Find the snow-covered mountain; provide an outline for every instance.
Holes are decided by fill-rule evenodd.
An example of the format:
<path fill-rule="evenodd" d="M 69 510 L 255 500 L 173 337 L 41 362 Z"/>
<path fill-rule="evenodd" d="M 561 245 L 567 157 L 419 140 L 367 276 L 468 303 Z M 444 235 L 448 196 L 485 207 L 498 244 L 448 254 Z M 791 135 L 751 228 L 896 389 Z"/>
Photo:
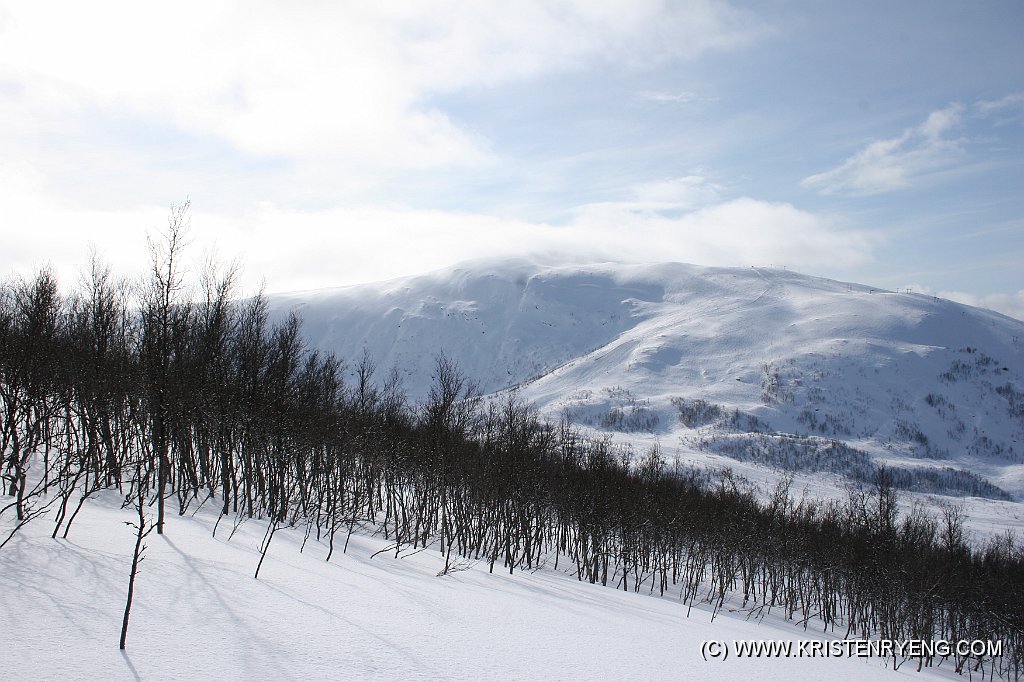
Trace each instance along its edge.
<path fill-rule="evenodd" d="M 310 344 L 355 362 L 366 349 L 381 368 L 398 367 L 411 399 L 423 398 L 429 388 L 435 357 L 444 352 L 487 394 L 514 388 L 554 419 L 566 413 L 577 422 L 642 446 L 658 441 L 668 454 L 717 462 L 743 461 L 749 464 L 870 481 L 880 463 L 888 464 L 901 486 L 910 490 L 1003 499 L 1024 497 L 1024 322 L 989 311 L 919 294 L 897 292 L 766 268 L 713 268 L 673 263 L 638 265 L 614 263 L 556 266 L 506 260 L 473 262 L 423 275 L 372 284 L 272 296 L 274 313 L 297 310 Z"/>
<path fill-rule="evenodd" d="M 820 494 L 845 478 L 866 481 L 885 460 L 915 494 L 984 494 L 968 503 L 974 531 L 1023 526 L 1024 504 L 999 497 L 1021 497 L 1024 393 L 1020 344 L 1024 323 L 1000 315 L 928 297 L 882 291 L 775 270 L 702 268 L 678 264 L 542 266 L 521 262 L 479 263 L 386 283 L 271 297 L 275 316 L 297 308 L 310 343 L 357 363 L 365 348 L 383 369 L 398 367 L 412 399 L 427 394 L 435 355 L 443 351 L 493 395 L 515 390 L 555 419 L 565 413 L 587 428 L 639 449 L 659 441 L 665 456 L 718 465 L 727 463 L 744 475 L 789 470 Z M 0 552 L 0 625 L 6 637 L 0 662 L 10 678 L 68 679 L 88 673 L 103 679 L 504 679 L 543 676 L 552 679 L 749 679 L 767 676 L 800 679 L 954 678 L 951 661 L 923 671 L 891 656 L 804 656 L 847 635 L 788 619 L 783 608 L 753 609 L 738 590 L 718 611 L 700 601 L 679 604 L 681 593 L 619 590 L 588 584 L 571 568 L 547 561 L 537 570 L 491 573 L 485 561 L 462 556 L 451 571 L 439 546 L 397 546 L 392 538 L 357 532 L 339 553 L 310 526 L 281 527 L 271 548 L 268 519 L 221 515 L 218 501 L 197 499 L 187 513 L 167 515 L 167 534 L 149 536 L 133 603 L 127 651 L 115 650 L 135 534 L 120 490 L 99 490 L 86 502 L 69 538 L 52 538 L 49 514 L 28 525 Z M 741 656 L 740 644 L 757 640 L 781 645 L 773 656 Z M 19 523 L 11 513 L 0 519 L 0 539 Z M 716 659 L 708 641 L 734 654 Z"/>

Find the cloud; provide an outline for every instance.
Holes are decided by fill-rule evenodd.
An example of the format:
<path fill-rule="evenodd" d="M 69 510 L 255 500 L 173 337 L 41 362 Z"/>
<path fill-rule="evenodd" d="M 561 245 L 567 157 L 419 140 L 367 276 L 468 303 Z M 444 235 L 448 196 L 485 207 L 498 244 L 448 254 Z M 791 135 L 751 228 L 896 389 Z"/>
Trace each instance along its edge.
<path fill-rule="evenodd" d="M 973 306 L 990 309 L 1016 319 L 1024 321 L 1024 289 L 1013 293 L 998 293 L 983 295 L 978 295 L 956 291 L 939 291 L 937 296 Z"/>
<path fill-rule="evenodd" d="M 224 211 L 194 201 L 190 253 L 197 259 L 214 249 L 224 258 L 244 258 L 243 285 L 251 291 L 265 277 L 269 291 L 319 288 L 414 274 L 471 258 L 553 254 L 580 259 L 688 262 L 719 265 L 784 264 L 796 269 L 830 270 L 870 262 L 877 239 L 869 233 L 838 230 L 814 215 L 788 204 L 764 202 L 746 198 L 723 202 L 700 176 L 690 176 L 637 186 L 633 201 L 581 206 L 566 224 L 547 224 L 478 213 L 372 206 L 349 206 L 302 210 L 265 202 L 243 211 Z M 119 274 L 135 277 L 144 274 L 146 266 L 145 234 L 165 226 L 168 206 L 145 205 L 119 211 L 85 209 L 65 203 L 50 194 L 39 177 L 0 162 L 0 181 L 11 191 L 0 194 L 0 213 L 9 229 L 0 258 L 0 276 L 50 263 L 65 282 L 73 283 L 92 243 Z M 677 208 L 707 199 L 713 202 L 696 208 Z M 677 207 L 675 214 L 650 209 L 668 205 Z"/>
<path fill-rule="evenodd" d="M 700 173 L 637 184 L 631 190 L 631 198 L 625 201 L 589 203 L 574 210 L 572 221 L 562 232 L 579 243 L 599 246 L 606 258 L 646 261 L 673 260 L 704 264 L 741 265 L 772 263 L 807 270 L 833 270 L 861 265 L 871 261 L 879 236 L 865 230 L 839 230 L 817 216 L 787 203 L 763 201 L 747 197 L 725 201 L 721 198 L 724 188 Z"/>
<path fill-rule="evenodd" d="M 630 191 L 632 195 L 630 199 L 622 201 L 592 203 L 575 209 L 576 214 L 593 213 L 603 211 L 649 213 L 677 212 L 681 210 L 691 210 L 717 201 L 724 187 L 699 174 L 690 175 L 647 182 L 634 185 Z"/>
<path fill-rule="evenodd" d="M 471 87 L 486 87 L 597 63 L 635 69 L 743 44 L 759 33 L 751 16 L 723 2 L 700 0 L 675 3 L 647 0 L 598 2 L 525 0 L 512 7 L 493 2 L 303 3 L 301 7 L 266 1 L 241 3 L 185 1 L 162 5 L 121 0 L 97 3 L 21 3 L 8 5 L 0 26 L 0 82 L 18 91 L 25 115 L 39 134 L 70 127 L 98 114 L 170 125 L 190 135 L 220 138 L 248 155 L 322 161 L 359 168 L 414 169 L 455 166 L 474 167 L 494 161 L 487 141 L 461 126 L 430 102 L 434 96 Z"/>
<path fill-rule="evenodd" d="M 975 107 L 981 114 L 985 115 L 1011 108 L 1024 108 L 1024 93 L 1014 93 L 997 100 L 981 100 L 975 103 Z"/>
<path fill-rule="evenodd" d="M 869 233 L 835 231 L 814 216 L 789 205 L 742 199 L 705 207 L 674 218 L 595 204 L 580 210 L 569 223 L 560 226 L 473 213 L 368 207 L 337 208 L 314 213 L 293 211 L 268 205 L 241 216 L 199 216 L 193 221 L 218 235 L 233 235 L 229 243 L 249 243 L 246 259 L 250 270 L 266 275 L 272 289 L 314 288 L 393 277 L 441 267 L 471 258 L 542 254 L 570 254 L 573 259 L 625 260 L 654 262 L 671 261 L 730 265 L 777 263 L 800 269 L 835 268 L 863 264 L 871 259 L 875 240 Z"/>
<path fill-rule="evenodd" d="M 981 117 L 991 117 L 996 119 L 995 125 L 1003 125 L 1014 122 L 1024 121 L 1024 93 L 1012 93 L 998 100 L 980 100 L 974 104 L 974 109 Z"/>
<path fill-rule="evenodd" d="M 655 207 L 662 206 L 676 208 L 689 208 L 710 203 L 719 197 L 722 187 L 699 175 L 689 175 L 681 177 L 651 182 L 638 185 L 634 188 L 635 201 L 641 205 L 645 204 Z"/>
<path fill-rule="evenodd" d="M 996 293 L 980 295 L 955 290 L 937 291 L 930 287 L 919 283 L 914 283 L 900 288 L 903 290 L 946 299 L 967 305 L 992 310 L 1016 319 L 1024 321 L 1024 289 L 1014 293 Z"/>
<path fill-rule="evenodd" d="M 654 91 L 642 91 L 636 94 L 638 98 L 660 103 L 673 104 L 680 104 L 703 103 L 716 102 L 717 98 L 709 96 L 705 96 L 689 91 L 675 91 L 658 90 Z"/>
<path fill-rule="evenodd" d="M 613 258 L 656 261 L 671 260 L 704 264 L 741 265 L 774 263 L 802 270 L 837 269 L 862 265 L 870 261 L 879 237 L 866 231 L 837 229 L 816 216 L 786 203 L 760 201 L 749 197 L 709 205 L 673 217 L 607 204 L 593 204 L 581 208 L 572 224 L 582 241 L 606 245 Z"/>
<path fill-rule="evenodd" d="M 800 185 L 827 195 L 872 195 L 903 189 L 931 173 L 949 168 L 961 158 L 964 152 L 961 140 L 948 138 L 948 134 L 960 125 L 965 109 L 960 103 L 954 103 L 943 109 L 932 112 L 922 124 L 904 131 L 899 137 L 872 142 L 837 167 L 805 178 Z"/>

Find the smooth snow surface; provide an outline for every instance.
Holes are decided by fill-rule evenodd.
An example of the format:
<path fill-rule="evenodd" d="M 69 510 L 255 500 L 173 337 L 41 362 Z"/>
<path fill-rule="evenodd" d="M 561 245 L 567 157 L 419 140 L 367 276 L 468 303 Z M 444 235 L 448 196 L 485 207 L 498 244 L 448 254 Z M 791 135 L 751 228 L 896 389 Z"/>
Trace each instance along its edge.
<path fill-rule="evenodd" d="M 13 680 L 360 680 L 364 679 L 423 680 L 653 680 L 708 679 L 865 680 L 954 678 L 944 667 L 916 674 L 908 663 L 894 673 L 892 663 L 876 659 L 736 659 L 705 662 L 701 657 L 701 643 L 707 639 L 815 639 L 819 634 L 773 618 L 751 623 L 733 614 L 719 614 L 712 623 L 709 611 L 688 608 L 675 599 L 615 591 L 551 571 L 488 574 L 484 563 L 438 578 L 444 560 L 430 550 L 396 559 L 393 552 L 370 556 L 388 545 L 383 539 L 354 536 L 347 554 L 336 553 L 326 564 L 326 547 L 311 538 L 300 555 L 301 531 L 278 531 L 257 581 L 252 578 L 265 523 L 247 520 L 229 542 L 231 519 L 222 520 L 216 539 L 210 536 L 216 516 L 209 506 L 194 517 L 168 517 L 165 537 L 151 536 L 138 580 L 126 654 L 117 645 L 134 536 L 123 524 L 132 514 L 119 510 L 113 494 L 87 504 L 66 540 L 52 540 L 46 519 L 33 522 L 0 552 L 0 677 Z"/>

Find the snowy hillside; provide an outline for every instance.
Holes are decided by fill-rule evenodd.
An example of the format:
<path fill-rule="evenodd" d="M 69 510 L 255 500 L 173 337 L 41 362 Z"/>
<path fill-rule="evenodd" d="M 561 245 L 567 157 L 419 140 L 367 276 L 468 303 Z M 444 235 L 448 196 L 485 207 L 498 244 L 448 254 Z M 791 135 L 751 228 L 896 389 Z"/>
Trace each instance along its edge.
<path fill-rule="evenodd" d="M 715 463 L 738 461 L 801 472 L 829 472 L 852 480 L 871 481 L 880 462 L 890 466 L 899 486 L 909 490 L 996 499 L 1020 499 L 1024 492 L 1024 321 L 934 297 L 888 291 L 772 269 L 707 268 L 681 264 L 545 266 L 520 260 L 472 262 L 421 276 L 343 288 L 272 296 L 275 313 L 297 309 L 312 345 L 357 360 L 365 348 L 382 368 L 398 367 L 411 398 L 423 397 L 429 386 L 434 357 L 443 351 L 488 393 L 514 387 L 553 419 L 566 414 L 581 423 L 643 446 L 658 441 L 666 454 Z"/>
<path fill-rule="evenodd" d="M 232 536 L 232 523 L 222 522 L 216 537 L 211 536 L 217 513 L 209 506 L 194 517 L 169 517 L 167 536 L 151 536 L 137 587 L 126 654 L 116 649 L 133 536 L 122 524 L 132 513 L 118 510 L 118 495 L 89 502 L 69 540 L 51 539 L 45 521 L 30 525 L 0 555 L 0 615 L 5 645 L 0 657 L 5 679 L 199 680 L 383 680 L 622 679 L 673 680 L 686 678 L 748 680 L 770 669 L 776 677 L 795 680 L 956 679 L 951 662 L 918 675 L 913 661 L 892 672 L 892 661 L 878 658 L 736 658 L 705 661 L 700 652 L 703 640 L 842 640 L 842 633 L 811 632 L 773 615 L 762 621 L 722 612 L 711 623 L 711 612 L 679 603 L 678 599 L 617 591 L 551 571 L 488 574 L 484 562 L 439 578 L 444 559 L 435 551 L 373 554 L 389 545 L 381 537 L 354 536 L 348 551 L 324 562 L 328 548 L 311 537 L 304 549 L 301 528 L 281 533 L 257 581 L 252 576 L 266 522 L 246 520 Z"/>
<path fill-rule="evenodd" d="M 10 292 L 0 356 L 4 490 L 0 491 L 0 669 L 13 679 L 484 679 L 750 678 L 770 671 L 786 679 L 876 679 L 886 666 L 914 675 L 907 655 L 855 659 L 819 645 L 790 655 L 741 657 L 733 642 L 862 639 L 1005 640 L 1005 652 L 914 655 L 947 679 L 955 666 L 1020 676 L 1022 575 L 1019 544 L 998 532 L 1024 524 L 1019 492 L 1022 385 L 1017 336 L 1023 323 L 942 301 L 888 293 L 781 272 L 704 269 L 679 265 L 542 267 L 522 263 L 478 264 L 396 282 L 272 299 L 276 317 L 297 306 L 307 324 L 268 326 L 257 298 L 244 305 L 172 306 L 164 296 L 135 318 L 99 290 L 94 307 L 73 308 L 47 274 Z M 397 367 L 414 399 L 428 392 L 435 353 L 445 352 L 496 399 L 517 391 L 554 419 L 566 414 L 597 439 L 570 428 L 547 429 L 520 400 L 504 400 L 498 410 L 475 409 L 447 362 L 437 365 L 443 389 L 418 413 L 405 408 L 391 389 L 339 390 L 334 362 L 303 350 L 299 334 L 357 364 L 364 348 L 382 368 Z M 805 503 L 802 494 L 842 496 L 844 480 L 870 486 L 883 464 L 908 501 L 939 505 L 970 495 L 966 508 L 900 514 L 892 487 L 851 494 L 845 505 Z M 785 472 L 797 480 L 750 495 L 742 476 L 762 485 Z M 705 660 L 707 639 L 733 647 L 730 660 Z M 673 464 L 732 468 L 717 481 Z M 174 324 L 153 324 L 161 310 Z"/>

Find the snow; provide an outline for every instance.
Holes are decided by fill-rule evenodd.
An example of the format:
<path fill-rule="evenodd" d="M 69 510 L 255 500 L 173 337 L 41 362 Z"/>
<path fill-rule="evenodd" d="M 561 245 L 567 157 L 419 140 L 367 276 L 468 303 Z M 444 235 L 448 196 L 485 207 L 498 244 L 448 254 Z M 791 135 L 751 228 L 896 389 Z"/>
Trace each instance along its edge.
<path fill-rule="evenodd" d="M 759 623 L 725 612 L 713 619 L 707 610 L 685 607 L 677 599 L 622 592 L 584 583 L 549 568 L 530 573 L 488 573 L 484 563 L 438 577 L 443 561 L 436 551 L 373 554 L 388 545 L 381 537 L 354 536 L 348 551 L 324 562 L 328 548 L 311 537 L 300 554 L 301 529 L 278 531 L 257 581 L 252 578 L 265 523 L 247 520 L 230 540 L 231 520 L 222 520 L 216 538 L 211 536 L 216 517 L 211 504 L 193 515 L 168 517 L 166 536 L 151 535 L 136 587 L 126 653 L 119 652 L 117 644 L 134 535 L 124 524 L 132 513 L 120 510 L 115 494 L 88 502 L 66 541 L 51 539 L 44 519 L 29 524 L 0 553 L 0 615 L 5 639 L 0 661 L 6 679 L 101 679 L 105 680 L 282 679 L 496 680 L 513 679 L 708 679 L 745 680 L 766 674 L 789 680 L 834 678 L 848 680 L 952 677 L 946 668 L 927 670 L 922 677 L 907 664 L 893 674 L 890 661 L 851 658 L 703 660 L 700 645 L 706 639 L 808 640 L 821 635 L 770 616 Z"/>
<path fill-rule="evenodd" d="M 907 493 L 931 506 L 963 501 L 979 535 L 1020 526 L 1024 483 L 1024 322 L 989 311 L 929 296 L 895 292 L 770 268 L 711 268 L 676 263 L 646 264 L 602 263 L 565 265 L 501 259 L 475 261 L 419 276 L 358 286 L 272 296 L 271 306 L 276 315 L 297 309 L 312 345 L 352 361 L 368 351 L 383 373 L 396 366 L 412 401 L 427 395 L 436 354 L 447 353 L 486 394 L 514 388 L 552 421 L 567 413 L 577 422 L 642 451 L 657 442 L 665 455 L 703 466 L 728 466 L 766 488 L 779 476 L 774 469 L 717 455 L 696 444 L 713 429 L 682 426 L 672 399 L 699 399 L 758 418 L 771 432 L 844 442 L 876 462 L 904 468 L 951 468 L 978 476 L 1018 500 L 993 517 L 991 500 L 961 497 L 967 492 L 950 489 Z M 842 496 L 841 480 L 820 471 L 799 481 L 816 496 Z M 639 429 L 615 423 L 613 411 L 638 415 Z M 765 396 L 770 375 L 777 375 L 777 391 Z"/>
<path fill-rule="evenodd" d="M 630 265 L 611 263 L 561 266 L 516 260 L 475 262 L 417 277 L 331 290 L 274 295 L 270 302 L 275 316 L 297 308 L 311 344 L 355 363 L 366 348 L 383 374 L 397 366 L 412 399 L 426 395 L 436 353 L 445 352 L 488 394 L 514 388 L 553 419 L 568 411 L 595 433 L 606 433 L 641 452 L 657 443 L 667 459 L 731 469 L 766 489 L 780 474 L 770 467 L 702 450 L 696 443 L 715 431 L 713 422 L 690 427 L 680 423 L 673 399 L 700 399 L 757 418 L 777 433 L 838 439 L 880 461 L 902 466 L 953 466 L 974 472 L 1018 497 L 1024 496 L 1024 424 L 1002 386 L 1024 393 L 1024 322 L 932 297 L 891 292 L 772 269 L 705 268 L 680 264 Z M 534 573 L 488 573 L 482 563 L 439 577 L 444 561 L 433 551 L 375 554 L 389 545 L 382 537 L 354 536 L 348 551 L 325 562 L 326 547 L 293 528 L 277 532 L 258 581 L 252 577 L 266 523 L 245 520 L 232 538 L 230 518 L 212 535 L 216 517 L 212 503 L 194 515 L 168 518 L 166 536 L 151 535 L 138 581 L 125 655 L 116 648 L 134 538 L 116 496 L 106 492 L 88 503 L 66 540 L 51 540 L 45 518 L 29 524 L 0 553 L 0 670 L 11 679 L 430 679 L 744 679 L 768 675 L 785 679 L 897 679 L 897 675 L 954 677 L 947 668 L 916 673 L 879 659 L 702 659 L 703 640 L 803 640 L 824 635 L 769 616 L 761 622 L 683 605 L 678 600 L 585 584 L 548 566 Z M 933 507 L 963 501 L 976 538 L 1024 526 L 1024 503 L 915 493 L 904 497 Z M 843 497 L 846 481 L 836 473 L 796 471 L 792 491 L 814 497 Z M 647 428 L 625 432 L 606 419 L 616 410 L 658 420 Z M 841 433 L 823 433 L 810 427 L 803 411 L 833 418 Z M 14 521 L 0 518 L 2 537 Z"/>

